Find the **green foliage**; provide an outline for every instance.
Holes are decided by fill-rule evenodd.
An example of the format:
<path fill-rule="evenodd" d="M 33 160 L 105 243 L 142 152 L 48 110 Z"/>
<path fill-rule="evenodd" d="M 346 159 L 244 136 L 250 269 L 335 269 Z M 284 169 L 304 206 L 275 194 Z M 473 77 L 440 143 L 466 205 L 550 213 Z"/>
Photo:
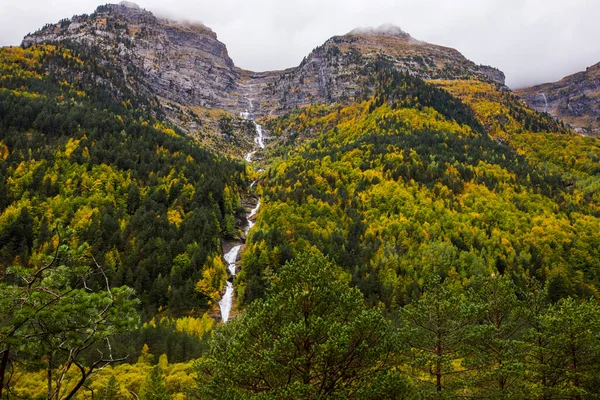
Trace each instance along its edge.
<path fill-rule="evenodd" d="M 55 247 L 50 232 L 58 221 L 71 230 L 70 245 L 76 248 L 87 242 L 113 284 L 134 287 L 141 299 L 145 313 L 151 316 L 159 308 L 170 308 L 175 314 L 208 307 L 212 299 L 193 289 L 203 277 L 203 268 L 209 257 L 221 253 L 220 239 L 222 234 L 236 235 L 233 213 L 238 212 L 239 196 L 236 191 L 247 185 L 244 164 L 202 149 L 195 141 L 161 123 L 161 110 L 155 102 L 130 91 L 121 74 L 102 59 L 103 52 L 95 53 L 76 44 L 64 44 L 60 46 L 34 46 L 27 49 L 0 49 L 0 252 L 0 269 L 11 264 L 30 266 L 36 259 L 52 253 Z"/>
<path fill-rule="evenodd" d="M 146 380 L 142 390 L 141 400 L 170 400 L 172 398 L 167 389 L 165 377 L 163 370 L 158 364 L 151 369 L 149 374 L 146 378 Z"/>
<path fill-rule="evenodd" d="M 0 347 L 2 351 L 4 366 L 1 371 L 0 381 L 4 381 L 6 362 L 36 366 L 38 360 L 45 356 L 48 370 L 58 366 L 56 373 L 57 377 L 52 388 L 52 375 L 48 379 L 48 394 L 51 399 L 60 399 L 63 380 L 71 368 L 79 368 L 81 375 L 74 386 L 67 389 L 70 396 L 79 390 L 89 375 L 95 370 L 115 361 L 112 354 L 110 340 L 115 334 L 134 330 L 140 321 L 135 308 L 139 303 L 132 289 L 127 287 L 111 287 L 101 267 L 87 256 L 85 245 L 75 250 L 59 243 L 56 254 L 48 259 L 45 264 L 30 268 L 17 267 L 9 268 L 4 281 L 0 283 L 0 313 L 3 317 L 0 332 Z M 108 353 L 100 352 L 89 365 L 85 365 L 86 352 L 101 348 Z M 104 285 L 94 285 L 92 277 L 97 274 L 103 277 Z M 97 346 L 107 340 L 107 350 Z"/>
<path fill-rule="evenodd" d="M 403 308 L 401 314 L 403 325 L 400 331 L 400 335 L 411 350 L 408 356 L 408 364 L 411 368 L 416 379 L 421 381 L 426 398 L 432 397 L 434 393 L 444 398 L 448 396 L 446 392 L 452 393 L 460 387 L 459 383 L 469 369 L 456 367 L 464 358 L 471 355 L 470 349 L 465 339 L 469 336 L 469 328 L 475 325 L 478 312 L 478 303 L 464 302 L 461 287 L 447 279 L 443 284 L 436 282 L 429 286 L 419 301 Z"/>
<path fill-rule="evenodd" d="M 401 369 L 410 376 L 424 398 L 438 399 L 459 397 L 501 399 L 558 399 L 569 398 L 592 399 L 599 395 L 597 376 L 599 368 L 600 337 L 596 329 L 600 316 L 600 308 L 596 300 L 561 299 L 557 304 L 548 304 L 547 290 L 534 281 L 526 291 L 519 290 L 508 277 L 491 276 L 474 280 L 465 288 L 454 279 L 428 284 L 420 299 L 402 309 L 399 334 L 409 351 Z"/>
<path fill-rule="evenodd" d="M 537 318 L 537 323 L 529 332 L 528 337 L 532 344 L 530 352 L 532 387 L 532 393 L 538 398 L 596 398 L 599 394 L 597 377 L 600 370 L 600 337 L 598 333 L 600 326 L 600 307 L 597 301 L 591 300 L 579 302 L 571 298 L 566 298 L 551 306 Z"/>
<path fill-rule="evenodd" d="M 109 379 L 103 391 L 101 392 L 100 397 L 101 400 L 119 400 L 120 384 L 113 374 Z"/>
<path fill-rule="evenodd" d="M 239 236 L 235 220 L 244 212 L 239 192 L 248 186 L 246 165 L 211 153 L 167 124 L 157 100 L 137 95 L 134 70 L 125 72 L 106 61 L 108 53 L 70 42 L 58 46 L 0 49 L 0 370 L 17 365 L 11 389 L 18 397 L 71 397 L 86 383 L 102 398 L 180 399 L 191 386 L 190 365 L 168 363 L 198 357 L 193 395 L 200 398 L 332 398 L 385 399 L 389 398 L 598 399 L 600 352 L 600 308 L 596 299 L 600 285 L 600 208 L 597 139 L 576 137 L 550 117 L 527 108 L 510 92 L 479 80 L 425 82 L 410 75 L 394 72 L 381 56 L 361 71 L 362 102 L 346 106 L 317 104 L 267 122 L 271 134 L 283 138 L 257 188 L 263 204 L 254 229 L 249 233 L 236 286 L 238 298 L 249 306 L 239 317 L 217 328 L 206 351 L 201 341 L 216 323 L 206 313 L 218 299 L 228 276 L 221 255 L 221 238 Z M 220 112 L 210 114 L 223 142 L 235 142 L 240 122 Z M 137 325 L 135 289 L 140 297 L 146 324 L 133 334 L 127 332 Z M 138 363 L 110 366 L 114 352 Z M 62 241 L 54 237 L 53 228 L 62 223 L 67 229 Z M 341 50 L 334 46 L 326 54 L 331 61 L 337 59 Z M 416 57 L 412 61 L 427 68 L 427 61 Z M 98 351 L 110 358 L 96 363 Z M 49 378 L 50 395 L 42 382 Z"/>
<path fill-rule="evenodd" d="M 441 89 L 397 74 L 383 81 L 393 83 L 374 99 L 344 107 L 313 106 L 269 123 L 282 137 L 289 133 L 285 143 L 273 152 L 276 157 L 260 182 L 263 205 L 242 257 L 241 296 L 246 303 L 263 296 L 270 283 L 266 271 L 275 271 L 296 254 L 313 245 L 352 274 L 352 281 L 365 295 L 370 305 L 382 301 L 391 311 L 411 302 L 425 281 L 434 276 L 446 277 L 455 272 L 463 279 L 473 276 L 486 276 L 493 272 L 550 281 L 553 298 L 572 296 L 597 296 L 600 280 L 600 247 L 595 233 L 600 227 L 598 202 L 569 181 L 561 170 L 541 165 L 539 152 L 525 140 L 545 142 L 526 132 L 524 120 L 540 129 L 556 127 L 530 110 L 523 110 L 523 118 L 511 118 L 503 127 L 513 131 L 487 133 L 486 108 L 472 102 L 485 96 L 477 92 L 463 103 L 437 94 Z M 500 109 L 524 107 L 520 102 L 488 85 L 461 81 L 447 89 L 488 90 Z M 570 136 L 562 134 L 564 143 L 578 142 Z M 533 151 L 514 151 L 529 146 Z M 594 162 L 585 162 L 589 171 Z"/>
<path fill-rule="evenodd" d="M 520 340 L 526 323 L 524 306 L 517 296 L 519 291 L 509 276 L 493 276 L 475 280 L 468 301 L 475 305 L 479 305 L 478 318 L 479 323 L 471 328 L 466 340 L 470 344 L 472 352 L 469 359 L 462 363 L 467 367 L 476 371 L 469 380 L 469 385 L 474 393 L 480 393 L 488 398 L 499 399 L 519 399 L 525 396 L 525 384 L 522 378 L 525 371 L 525 365 L 523 355 L 528 346 Z"/>
<path fill-rule="evenodd" d="M 527 106 L 511 91 L 504 88 L 499 88 L 492 84 L 474 79 L 469 80 L 463 80 L 431 81 L 435 85 L 445 89 L 450 93 L 460 99 L 472 109 L 480 123 L 488 132 L 491 136 L 508 140 L 516 134 L 532 133 L 569 133 L 569 129 L 561 122 L 554 119 L 550 114 L 537 112 Z"/>
<path fill-rule="evenodd" d="M 393 108 L 413 108 L 422 109 L 428 107 L 432 108 L 445 118 L 458 124 L 470 126 L 475 131 L 482 133 L 484 129 L 472 108 L 468 107 L 458 98 L 446 91 L 428 83 L 408 73 L 399 73 L 395 69 L 383 68 L 379 72 L 376 78 L 375 96 L 369 107 L 369 112 L 387 103 Z"/>
<path fill-rule="evenodd" d="M 151 373 L 153 366 L 144 363 L 138 364 L 124 363 L 110 366 L 98 371 L 86 383 L 86 389 L 78 392 L 76 398 L 93 400 L 103 397 L 109 387 L 109 394 L 114 389 L 118 389 L 115 399 L 134 399 L 142 397 L 147 378 Z M 27 371 L 17 366 L 13 371 L 11 378 L 11 394 L 10 399 L 16 398 L 41 399 L 47 399 L 46 370 Z M 183 400 L 190 398 L 185 394 L 194 384 L 194 373 L 192 363 L 173 363 L 162 369 L 164 373 L 163 379 L 168 392 L 174 400 Z M 71 371 L 66 378 L 71 380 L 77 379 L 77 371 Z"/>
<path fill-rule="evenodd" d="M 397 349 L 390 327 L 378 309 L 366 309 L 360 291 L 348 287 L 343 273 L 317 252 L 301 254 L 283 267 L 277 276 L 273 277 L 274 283 L 265 300 L 257 300 L 250 305 L 244 314 L 216 330 L 207 355 L 196 364 L 199 380 L 196 395 L 200 398 L 312 398 L 316 399 L 335 398 L 409 398 L 410 390 L 405 379 L 388 368 Z"/>

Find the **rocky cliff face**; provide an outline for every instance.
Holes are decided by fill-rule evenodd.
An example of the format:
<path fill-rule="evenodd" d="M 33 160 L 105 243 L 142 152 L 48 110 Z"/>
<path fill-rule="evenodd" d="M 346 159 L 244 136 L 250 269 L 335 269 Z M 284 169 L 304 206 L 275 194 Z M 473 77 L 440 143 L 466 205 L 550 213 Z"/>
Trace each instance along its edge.
<path fill-rule="evenodd" d="M 269 107 L 276 112 L 317 101 L 328 103 L 343 101 L 354 98 L 370 86 L 370 76 L 375 65 L 382 62 L 394 66 L 399 70 L 410 73 L 425 79 L 462 79 L 472 77 L 495 82 L 504 86 L 505 76 L 500 70 L 486 66 L 479 66 L 465 58 L 462 54 L 453 49 L 418 41 L 396 26 L 382 26 L 378 28 L 356 29 L 343 36 L 335 36 L 311 52 L 298 67 L 262 77 L 262 97 L 270 100 Z"/>
<path fill-rule="evenodd" d="M 587 134 L 600 132 L 600 63 L 581 72 L 568 76 L 557 82 L 544 84 L 517 90 L 516 93 L 533 108 L 541 112 L 547 112 L 556 118 L 560 119 L 572 125 L 578 132 Z"/>
<path fill-rule="evenodd" d="M 203 25 L 185 24 L 157 18 L 151 13 L 142 9 L 131 3 L 124 4 L 100 6 L 92 15 L 77 16 L 54 25 L 48 25 L 39 31 L 24 38 L 23 45 L 27 46 L 35 43 L 72 41 L 80 44 L 93 46 L 108 54 L 124 68 L 124 73 L 134 73 L 143 86 L 152 93 L 182 104 L 228 109 L 237 104 L 234 94 L 238 75 L 223 43 L 219 42 L 215 33 Z"/>
<path fill-rule="evenodd" d="M 91 15 L 77 16 L 46 27 L 22 40 L 25 46 L 42 42 L 59 42 L 70 41 L 96 48 L 110 55 L 109 60 L 118 63 L 134 90 L 143 90 L 165 101 L 171 111 L 174 102 L 184 107 L 216 108 L 235 113 L 248 110 L 258 116 L 285 112 L 291 108 L 317 102 L 345 102 L 369 90 L 374 66 L 382 62 L 425 79 L 458 79 L 473 77 L 504 84 L 504 75 L 498 69 L 474 64 L 455 50 L 418 41 L 397 27 L 386 26 L 375 29 L 357 29 L 343 36 L 333 37 L 310 53 L 298 67 L 285 70 L 257 73 L 236 68 L 227 52 L 226 46 L 217 40 L 216 34 L 205 26 L 179 23 L 159 18 L 131 3 L 101 6 Z M 175 111 L 171 113 L 172 120 L 185 129 L 193 130 L 195 126 L 186 126 Z"/>

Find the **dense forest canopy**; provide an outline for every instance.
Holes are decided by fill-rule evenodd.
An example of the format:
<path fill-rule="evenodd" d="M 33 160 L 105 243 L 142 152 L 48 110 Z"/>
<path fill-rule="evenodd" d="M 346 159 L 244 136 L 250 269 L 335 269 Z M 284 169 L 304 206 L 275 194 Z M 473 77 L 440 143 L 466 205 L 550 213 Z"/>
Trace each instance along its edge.
<path fill-rule="evenodd" d="M 531 277 L 550 282 L 554 300 L 571 295 L 584 297 L 597 296 L 600 267 L 596 234 L 599 210 L 589 163 L 570 172 L 571 178 L 558 164 L 566 157 L 544 150 L 559 140 L 568 143 L 572 152 L 583 139 L 567 133 L 544 134 L 545 129 L 563 129 L 548 117 L 529 111 L 507 112 L 513 124 L 521 124 L 518 132 L 485 129 L 487 108 L 472 106 L 452 96 L 452 102 L 444 102 L 445 97 L 430 95 L 442 89 L 406 75 L 386 73 L 380 76 L 384 90 L 370 100 L 345 107 L 313 106 L 295 114 L 271 121 L 268 127 L 286 139 L 261 182 L 264 204 L 243 257 L 243 298 L 249 302 L 263 294 L 268 282 L 266 271 L 275 271 L 299 251 L 315 246 L 353 274 L 353 280 L 373 305 L 383 301 L 392 311 L 418 298 L 423 283 L 432 276 L 446 277 L 456 272 L 464 279 L 494 273 L 508 274 L 518 281 Z M 496 96 L 499 107 L 526 107 L 489 84 L 485 85 L 490 97 Z M 442 84 L 467 87 L 485 84 L 459 82 Z"/>
<path fill-rule="evenodd" d="M 70 245 L 77 246 L 87 243 L 99 262 L 107 267 L 114 285 L 125 284 L 135 288 L 150 313 L 160 307 L 171 307 L 176 313 L 207 306 L 211 298 L 194 290 L 195 283 L 202 278 L 202 271 L 220 251 L 220 236 L 234 233 L 234 216 L 240 207 L 238 190 L 246 185 L 245 165 L 203 149 L 184 135 L 164 125 L 145 111 L 144 102 L 120 87 L 123 99 L 119 101 L 105 93 L 112 89 L 97 83 L 96 76 L 117 74 L 98 61 L 65 47 L 42 46 L 26 49 L 2 49 L 0 61 L 2 77 L 0 93 L 0 145 L 2 149 L 0 192 L 0 259 L 3 264 L 35 265 L 40 256 L 53 252 L 52 232 L 58 223 L 71 230 Z"/>
<path fill-rule="evenodd" d="M 81 252 L 78 263 L 101 266 L 112 288 L 127 285 L 139 300 L 135 307 L 145 323 L 142 327 L 134 324 L 135 334 L 120 329 L 110 333 L 122 335 L 113 344 L 115 359 L 126 355 L 135 360 L 146 342 L 157 356 L 164 353 L 174 361 L 186 361 L 201 354 L 201 338 L 215 323 L 202 314 L 211 309 L 227 279 L 225 266 L 221 261 L 221 238 L 236 234 L 235 217 L 241 210 L 239 193 L 247 188 L 246 167 L 243 163 L 207 150 L 182 133 L 165 123 L 153 100 L 133 93 L 121 79 L 121 75 L 97 54 L 72 46 L 46 46 L 0 49 L 0 271 L 7 296 L 24 283 L 28 273 L 19 272 L 21 268 L 35 271 L 47 263 L 49 257 L 59 254 L 52 267 L 75 268 L 66 254 Z M 104 278 L 96 272 L 84 280 L 78 278 L 69 283 L 79 290 L 104 284 Z M 20 351 L 13 344 L 10 357 L 36 358 L 39 354 Z M 85 351 L 80 355 L 89 362 L 94 359 L 96 351 Z M 57 355 L 48 365 L 58 366 L 61 361 Z M 8 303 L 4 313 L 11 314 L 14 306 Z M 41 300 L 31 299 L 33 311 Z"/>

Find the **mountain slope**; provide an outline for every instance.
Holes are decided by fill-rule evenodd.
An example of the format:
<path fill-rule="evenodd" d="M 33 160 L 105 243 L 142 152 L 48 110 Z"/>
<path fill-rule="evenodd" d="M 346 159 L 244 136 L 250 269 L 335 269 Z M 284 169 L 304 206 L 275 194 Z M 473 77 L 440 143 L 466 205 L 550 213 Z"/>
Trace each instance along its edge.
<path fill-rule="evenodd" d="M 592 66 L 581 72 L 566 77 L 557 82 L 544 84 L 517 90 L 516 93 L 520 96 L 533 108 L 541 112 L 547 112 L 563 121 L 572 125 L 580 133 L 596 133 L 600 131 L 600 63 Z"/>
<path fill-rule="evenodd" d="M 62 46 L 43 45 L 20 48 L 0 49 L 0 234 L 0 272 L 13 265 L 36 266 L 55 251 L 59 234 L 64 244 L 80 249 L 106 267 L 113 284 L 133 286 L 143 301 L 143 309 L 152 315 L 155 309 L 170 307 L 175 314 L 194 309 L 207 309 L 226 281 L 225 266 L 218 262 L 221 252 L 220 237 L 235 235 L 235 215 L 241 209 L 239 192 L 246 187 L 245 165 L 202 148 L 186 135 L 164 124 L 150 100 L 133 94 L 119 79 L 120 74 L 100 59 Z M 195 286 L 207 273 L 211 278 L 205 292 L 196 291 Z"/>
<path fill-rule="evenodd" d="M 262 296 L 274 271 L 301 251 L 316 248 L 344 267 L 372 305 L 382 300 L 392 311 L 418 297 L 424 282 L 435 276 L 454 276 L 465 280 L 494 273 L 509 274 L 517 283 L 533 277 L 550 283 L 555 299 L 567 295 L 597 295 L 600 272 L 598 245 L 595 232 L 600 226 L 600 199 L 597 189 L 599 180 L 585 173 L 583 169 L 600 167 L 596 159 L 581 164 L 582 174 L 567 176 L 559 160 L 576 149 L 576 137 L 568 133 L 544 134 L 550 129 L 563 130 L 553 119 L 530 110 L 512 95 L 475 81 L 426 82 L 395 72 L 385 72 L 378 77 L 379 83 L 375 98 L 345 107 L 314 106 L 269 122 L 268 127 L 283 140 L 283 147 L 273 150 L 275 158 L 260 184 L 264 203 L 244 253 L 241 281 L 245 286 L 240 292 L 246 301 Z M 547 150 L 558 142 L 573 143 L 569 152 Z M 465 101 L 458 100 L 443 90 L 464 95 Z"/>
<path fill-rule="evenodd" d="M 235 91 L 237 75 L 234 70 L 233 62 L 229 57 L 225 45 L 218 41 L 215 33 L 203 25 L 185 24 L 158 18 L 151 13 L 130 4 L 100 6 L 93 14 L 78 16 L 45 26 L 39 31 L 26 36 L 23 41 L 24 46 L 38 43 L 71 41 L 97 48 L 104 52 L 108 52 L 123 69 L 124 74 L 140 80 L 149 93 L 167 98 L 181 104 L 226 109 L 235 103 L 231 93 Z"/>
<path fill-rule="evenodd" d="M 419 41 L 395 26 L 383 26 L 378 28 L 356 29 L 343 36 L 335 36 L 311 52 L 297 68 L 287 70 L 273 81 L 269 83 L 262 93 L 266 98 L 279 97 L 271 106 L 284 109 L 319 102 L 327 103 L 336 102 L 346 102 L 363 95 L 369 96 L 374 84 L 373 77 L 376 69 L 382 64 L 388 64 L 399 70 L 424 79 L 458 79 L 473 77 L 504 84 L 504 76 L 502 72 L 491 67 L 479 66 L 468 60 L 456 50 Z"/>
<path fill-rule="evenodd" d="M 0 287 L 18 280 L 13 271 L 45 265 L 59 246 L 69 247 L 75 259 L 59 259 L 60 265 L 100 265 L 112 284 L 133 286 L 141 301 L 140 314 L 145 324 L 131 334 L 106 343 L 107 351 L 135 363 L 103 369 L 88 387 L 109 397 L 139 397 L 153 386 L 179 397 L 211 390 L 209 379 L 225 390 L 207 394 L 207 398 L 273 394 L 258 366 L 265 363 L 288 395 L 305 398 L 312 394 L 310 370 L 315 365 L 343 387 L 339 372 L 349 378 L 349 396 L 373 398 L 377 386 L 389 395 L 380 398 L 414 397 L 407 384 L 461 397 L 534 398 L 556 384 L 562 397 L 596 392 L 600 340 L 588 326 L 600 325 L 600 239 L 600 140 L 579 136 L 549 115 L 530 108 L 503 84 L 502 72 L 473 64 L 455 50 L 420 42 L 394 27 L 355 31 L 332 39 L 313 51 L 297 68 L 259 73 L 237 69 L 210 29 L 163 20 L 129 3 L 99 7 L 96 13 L 50 25 L 24 39 L 23 48 L 0 48 Z M 62 362 L 44 348 L 25 353 L 5 340 L 0 358 L 16 367 L 11 389 L 20 397 L 45 397 L 53 365 Z M 389 364 L 390 371 L 377 379 L 359 354 L 378 348 L 354 339 L 373 336 L 372 326 L 390 335 L 380 343 L 391 357 L 373 358 L 377 369 Z M 252 132 L 263 134 L 256 122 L 236 116 L 245 109 L 244 118 L 263 118 L 267 149 L 256 149 L 257 171 L 237 157 L 250 149 Z M 242 317 L 220 325 L 213 318 L 220 297 L 231 298 L 233 287 Z M 377 319 L 361 319 L 357 329 L 348 330 L 348 312 L 366 306 Z M 586 345 L 575 355 L 562 344 L 583 337 Z M 583 373 L 572 374 L 570 358 L 584 354 Z M 453 331 L 442 354 L 439 342 L 450 326 L 467 328 Z M 82 282 L 83 288 L 105 283 L 102 273 Z M 547 385 L 535 374 L 543 369 L 558 377 Z M 555 351 L 550 364 L 536 358 L 538 350 Z M 248 217 L 249 196 L 261 199 Z M 217 360 L 224 374 L 213 375 L 210 366 Z M 194 366 L 168 363 L 198 359 Z M 541 335 L 549 337 L 545 348 L 538 347 Z M 207 344 L 210 335 L 223 347 Z M 517 387 L 505 387 L 507 375 Z M 236 248 L 224 259 L 223 248 Z M 241 251 L 241 270 L 234 262 Z M 358 373 L 366 378 L 356 388 Z M 281 267 L 289 261 L 287 278 Z"/>

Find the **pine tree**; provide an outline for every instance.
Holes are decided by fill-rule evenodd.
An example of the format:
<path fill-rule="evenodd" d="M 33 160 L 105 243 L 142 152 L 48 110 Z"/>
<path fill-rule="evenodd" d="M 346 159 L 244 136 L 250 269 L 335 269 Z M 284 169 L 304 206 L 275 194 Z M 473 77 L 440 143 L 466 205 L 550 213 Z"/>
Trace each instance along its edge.
<path fill-rule="evenodd" d="M 107 383 L 100 396 L 100 400 L 119 400 L 120 385 L 114 375 L 109 378 Z"/>
<path fill-rule="evenodd" d="M 272 289 L 265 300 L 255 300 L 242 315 L 218 329 L 213 336 L 208 354 L 195 365 L 198 375 L 197 397 L 203 399 L 235 398 L 240 399 L 268 398 L 307 399 L 405 399 L 414 398 L 406 378 L 392 367 L 397 343 L 389 324 L 378 309 L 367 309 L 361 293 L 340 280 L 340 272 L 321 253 L 302 253 L 295 259 L 285 264 L 275 277 Z"/>
<path fill-rule="evenodd" d="M 523 397 L 524 383 L 522 378 L 524 373 L 523 363 L 524 343 L 518 339 L 524 322 L 524 313 L 522 304 L 517 297 L 517 289 L 509 276 L 493 276 L 476 279 L 468 301 L 481 306 L 478 318 L 478 323 L 472 326 L 465 340 L 473 347 L 472 356 L 462 362 L 475 372 L 470 376 L 472 380 L 469 385 L 472 391 L 486 398 L 502 399 Z"/>
<path fill-rule="evenodd" d="M 147 376 L 143 387 L 142 396 L 141 395 L 142 400 L 171 400 L 171 396 L 167 388 L 164 372 L 160 366 L 157 365 L 152 368 L 150 372 Z"/>
<path fill-rule="evenodd" d="M 539 385 L 541 392 L 538 398 L 569 398 L 574 399 L 593 398 L 598 394 L 597 377 L 600 371 L 600 307 L 596 300 L 578 301 L 569 297 L 550 306 L 547 311 L 539 316 L 539 330 L 530 332 L 531 343 L 534 354 L 544 354 L 543 358 L 532 359 L 531 369 L 544 371 L 543 380 L 533 383 Z M 542 340 L 536 340 L 541 336 Z"/>
<path fill-rule="evenodd" d="M 426 398 L 445 398 L 446 394 L 459 391 L 462 386 L 460 381 L 470 369 L 459 363 L 470 355 L 471 349 L 466 344 L 465 339 L 476 322 L 479 313 L 476 305 L 469 303 L 461 293 L 463 288 L 456 287 L 449 279 L 440 284 L 439 280 L 434 280 L 428 284 L 425 292 L 418 301 L 405 307 L 402 312 L 403 325 L 400 330 L 400 334 L 409 349 L 408 362 L 413 369 L 415 379 L 422 382 L 422 390 Z"/>

